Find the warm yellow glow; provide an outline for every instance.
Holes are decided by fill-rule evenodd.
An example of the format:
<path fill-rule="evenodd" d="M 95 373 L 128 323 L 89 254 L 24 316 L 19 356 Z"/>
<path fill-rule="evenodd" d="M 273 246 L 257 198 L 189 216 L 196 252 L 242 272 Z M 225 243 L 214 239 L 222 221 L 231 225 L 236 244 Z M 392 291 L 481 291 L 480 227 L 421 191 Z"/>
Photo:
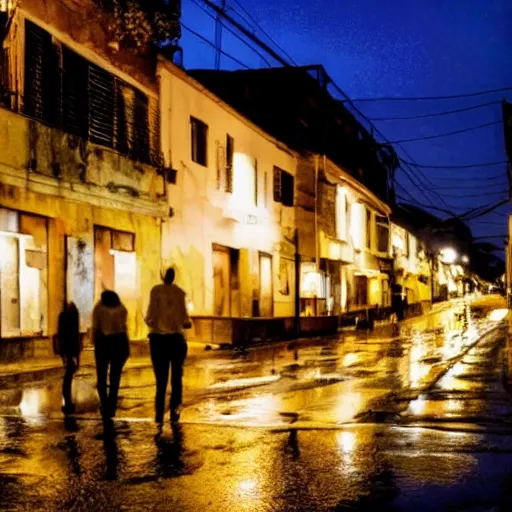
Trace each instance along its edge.
<path fill-rule="evenodd" d="M 494 310 L 490 313 L 489 318 L 492 321 L 496 321 L 498 322 L 502 320 L 506 317 L 508 313 L 508 309 L 497 309 L 495 310 Z"/>
<path fill-rule="evenodd" d="M 233 193 L 231 199 L 231 206 L 246 211 L 248 206 L 255 206 L 255 190 L 256 170 L 255 159 L 247 154 L 235 152 L 233 158 Z"/>
<path fill-rule="evenodd" d="M 339 447 L 343 453 L 347 454 L 353 452 L 356 446 L 356 436 L 354 432 L 348 431 L 342 431 L 337 436 L 337 442 Z"/>
<path fill-rule="evenodd" d="M 243 480 L 239 485 L 239 491 L 243 493 L 249 493 L 253 492 L 256 488 L 257 484 L 255 480 Z"/>
<path fill-rule="evenodd" d="M 353 365 L 358 361 L 358 357 L 356 353 L 349 353 L 344 356 L 342 364 L 343 367 L 349 367 Z"/>
<path fill-rule="evenodd" d="M 29 389 L 23 391 L 22 398 L 19 407 L 21 415 L 27 423 L 37 426 L 43 424 L 42 408 L 45 401 L 45 394 L 43 390 Z"/>
<path fill-rule="evenodd" d="M 392 246 L 402 252 L 404 251 L 404 239 L 399 233 L 395 232 L 392 235 Z"/>
<path fill-rule="evenodd" d="M 194 309 L 194 306 L 192 300 L 189 300 L 187 303 L 187 311 L 189 315 L 193 313 Z"/>
<path fill-rule="evenodd" d="M 365 210 L 363 205 L 356 202 L 351 205 L 350 214 L 350 233 L 353 243 L 355 249 L 361 250 L 364 248 L 365 226 L 364 227 L 365 214 Z"/>
<path fill-rule="evenodd" d="M 347 202 L 346 191 L 344 187 L 338 186 L 337 190 L 336 203 L 336 225 L 337 239 L 346 241 L 347 237 L 347 225 L 348 223 L 346 206 Z"/>
<path fill-rule="evenodd" d="M 215 383 L 209 388 L 213 390 L 220 389 L 237 389 L 256 386 L 269 384 L 275 382 L 280 379 L 280 375 L 271 375 L 269 376 L 264 376 L 260 377 L 248 378 L 232 379 L 227 381 Z"/>
<path fill-rule="evenodd" d="M 410 402 L 408 408 L 411 413 L 415 415 L 420 415 L 424 412 L 426 405 L 426 401 L 424 397 L 420 395 L 417 399 Z"/>
<path fill-rule="evenodd" d="M 448 247 L 443 249 L 440 252 L 440 258 L 441 262 L 447 264 L 451 264 L 455 262 L 457 258 L 457 252 L 452 248 Z"/>

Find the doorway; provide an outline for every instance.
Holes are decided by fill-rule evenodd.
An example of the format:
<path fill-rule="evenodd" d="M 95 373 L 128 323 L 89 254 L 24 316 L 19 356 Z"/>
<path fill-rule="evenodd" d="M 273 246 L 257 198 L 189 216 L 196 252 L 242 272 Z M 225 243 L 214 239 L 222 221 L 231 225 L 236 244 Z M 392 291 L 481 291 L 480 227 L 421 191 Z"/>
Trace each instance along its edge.
<path fill-rule="evenodd" d="M 234 316 L 240 316 L 240 295 L 239 272 L 239 250 L 223 246 L 214 243 L 212 249 L 213 271 L 214 297 L 213 312 L 214 316 L 221 316 L 225 317 Z"/>
<path fill-rule="evenodd" d="M 272 270 L 272 256 L 265 253 L 259 253 L 259 315 L 263 317 L 273 317 L 273 293 Z"/>

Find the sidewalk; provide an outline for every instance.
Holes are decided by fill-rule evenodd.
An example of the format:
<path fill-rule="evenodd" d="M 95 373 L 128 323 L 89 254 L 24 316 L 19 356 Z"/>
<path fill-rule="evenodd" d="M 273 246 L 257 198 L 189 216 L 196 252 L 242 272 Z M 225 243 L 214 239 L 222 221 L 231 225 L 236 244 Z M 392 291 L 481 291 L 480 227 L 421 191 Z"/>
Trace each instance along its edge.
<path fill-rule="evenodd" d="M 283 343 L 289 344 L 299 347 L 303 345 L 312 345 L 325 342 L 327 338 L 352 337 L 360 341 L 377 342 L 392 341 L 400 339 L 400 327 L 410 328 L 416 323 L 420 323 L 430 316 L 441 313 L 460 304 L 460 299 L 455 299 L 436 304 L 425 314 L 405 319 L 399 324 L 391 324 L 387 321 L 377 322 L 374 331 L 358 331 L 352 327 L 344 328 L 340 330 L 337 336 L 328 337 L 324 336 L 274 342 L 249 347 L 248 351 L 266 349 L 271 345 L 277 345 Z M 63 374 L 63 367 L 61 359 L 57 356 L 44 359 L 38 358 L 28 359 L 14 363 L 0 364 L 0 388 L 53 377 L 61 378 Z M 188 341 L 188 348 L 187 364 L 191 364 L 199 358 L 216 357 L 229 357 L 233 354 L 231 350 L 222 350 L 219 345 L 208 345 L 198 342 Z M 134 350 L 126 365 L 126 369 L 145 368 L 152 366 L 148 355 L 136 355 Z M 95 365 L 93 347 L 86 347 L 82 354 L 80 371 L 93 371 Z M 499 307 L 503 301 L 492 296 L 486 296 L 472 302 L 476 307 L 493 308 Z"/>
<path fill-rule="evenodd" d="M 17 362 L 0 365 L 0 388 L 11 386 L 18 383 L 30 382 L 52 377 L 59 378 L 63 376 L 64 370 L 62 361 L 60 357 L 56 356 L 42 359 L 41 358 L 27 359 Z M 193 361 L 201 357 L 205 357 L 213 352 L 218 352 L 219 346 L 208 346 L 202 343 L 194 342 L 188 342 L 188 352 L 187 361 Z M 86 347 L 81 354 L 80 369 L 79 371 L 90 370 L 95 367 L 94 352 L 92 347 Z M 135 355 L 130 357 L 127 362 L 125 368 L 129 369 L 151 367 L 151 362 L 148 355 L 139 356 Z"/>

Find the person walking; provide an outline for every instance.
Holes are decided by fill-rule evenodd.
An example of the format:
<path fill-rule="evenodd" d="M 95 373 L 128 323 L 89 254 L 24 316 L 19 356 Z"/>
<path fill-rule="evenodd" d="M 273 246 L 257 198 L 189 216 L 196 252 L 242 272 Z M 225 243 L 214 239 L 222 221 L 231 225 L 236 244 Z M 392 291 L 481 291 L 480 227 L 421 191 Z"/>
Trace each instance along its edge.
<path fill-rule="evenodd" d="M 62 386 L 62 394 L 64 402 L 62 410 L 66 415 L 74 413 L 76 409 L 72 399 L 72 383 L 73 377 L 79 367 L 81 346 L 81 342 L 79 326 L 79 313 L 77 307 L 73 302 L 68 302 L 64 307 L 58 318 L 58 331 L 57 335 L 58 343 L 58 352 L 62 359 L 65 369 Z"/>
<path fill-rule="evenodd" d="M 174 283 L 175 277 L 175 269 L 169 268 L 166 272 L 162 284 L 157 285 L 152 288 L 147 312 L 145 320 L 149 328 L 150 352 L 156 383 L 155 410 L 155 420 L 160 426 L 163 422 L 165 407 L 165 397 L 169 376 L 169 372 L 171 368 L 171 386 L 170 415 L 171 423 L 177 423 L 180 417 L 180 408 L 182 401 L 182 387 L 183 367 L 187 354 L 187 343 L 182 329 L 191 327 L 186 305 L 186 293 Z"/>
<path fill-rule="evenodd" d="M 107 290 L 102 293 L 101 299 L 93 310 L 93 338 L 97 376 L 97 388 L 99 396 L 102 416 L 107 419 L 115 416 L 117 407 L 119 387 L 123 367 L 129 356 L 129 343 L 127 331 L 127 310 L 117 294 L 113 291 Z M 109 384 L 107 393 L 107 377 L 109 373 Z"/>

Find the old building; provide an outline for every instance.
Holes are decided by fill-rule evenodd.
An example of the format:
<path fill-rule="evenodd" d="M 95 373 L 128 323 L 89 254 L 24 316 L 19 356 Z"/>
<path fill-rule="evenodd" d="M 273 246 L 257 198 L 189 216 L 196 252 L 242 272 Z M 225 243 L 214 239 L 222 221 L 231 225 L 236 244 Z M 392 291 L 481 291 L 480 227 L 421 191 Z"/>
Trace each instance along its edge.
<path fill-rule="evenodd" d="M 173 214 L 162 226 L 162 252 L 164 263 L 176 266 L 178 281 L 188 293 L 190 309 L 195 318 L 195 327 L 219 319 L 262 317 L 293 317 L 295 309 L 294 233 L 295 225 L 295 180 L 297 155 L 233 109 L 182 70 L 165 60 L 160 58 L 158 73 L 160 79 L 162 142 L 163 155 L 175 178 L 175 184 L 170 186 L 168 199 Z M 227 328 L 214 341 L 224 341 L 232 322 L 225 320 L 218 322 Z"/>
<path fill-rule="evenodd" d="M 280 68 L 231 72 L 193 71 L 193 76 L 266 131 L 285 143 L 300 155 L 297 170 L 296 217 L 301 261 L 300 278 L 300 308 L 303 315 L 334 315 L 346 311 L 390 304 L 389 278 L 392 270 L 389 240 L 389 204 L 393 198 L 391 174 L 395 166 L 394 153 L 390 148 L 379 145 L 339 99 L 335 98 L 329 91 L 330 80 L 321 66 L 312 66 L 304 68 Z"/>
<path fill-rule="evenodd" d="M 81 326 L 84 331 L 90 327 L 92 306 L 104 289 L 117 289 L 128 308 L 130 336 L 137 338 L 145 334 L 143 315 L 150 287 L 160 279 L 160 253 L 154 250 L 160 239 L 160 219 L 167 217 L 166 181 L 160 170 L 158 91 L 149 53 L 127 47 L 119 51 L 119 40 L 112 31 L 111 13 L 101 10 L 93 0 L 57 0 L 50 2 L 25 0 L 5 3 L 1 69 L 0 146 L 1 338 L 46 337 L 56 332 L 57 317 L 65 300 L 76 302 L 81 314 Z"/>

